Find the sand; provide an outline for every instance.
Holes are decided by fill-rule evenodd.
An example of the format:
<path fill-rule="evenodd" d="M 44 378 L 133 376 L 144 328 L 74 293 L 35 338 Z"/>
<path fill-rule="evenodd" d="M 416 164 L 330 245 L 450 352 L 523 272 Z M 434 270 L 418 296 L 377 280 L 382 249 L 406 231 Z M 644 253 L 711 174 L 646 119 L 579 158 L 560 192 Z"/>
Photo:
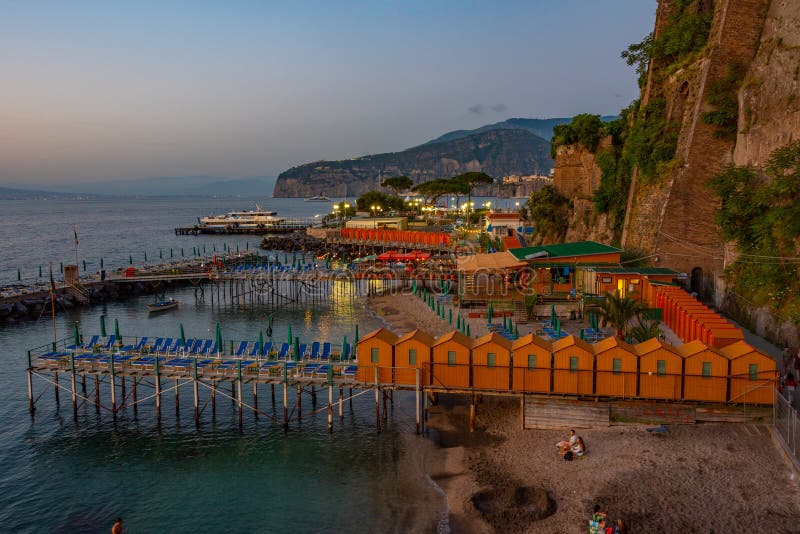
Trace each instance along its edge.
<path fill-rule="evenodd" d="M 747 530 L 762 532 L 800 532 L 800 487 L 797 474 L 772 438 L 768 425 L 740 424 L 705 424 L 672 426 L 665 435 L 647 433 L 643 425 L 624 425 L 595 429 L 577 429 L 589 448 L 586 457 L 567 463 L 556 452 L 555 443 L 567 437 L 567 431 L 520 429 L 518 399 L 486 396 L 478 406 L 476 432 L 468 433 L 468 411 L 465 398 L 441 395 L 437 406 L 431 407 L 427 436 L 439 447 L 420 445 L 417 436 L 413 436 L 421 477 L 429 477 L 445 494 L 449 521 L 426 525 L 425 531 L 478 532 L 521 532 L 586 533 L 593 505 L 597 503 L 613 518 L 623 518 L 631 532 L 736 532 Z M 417 298 L 410 295 L 389 295 L 370 298 L 370 306 L 397 335 L 421 326 L 435 337 L 452 329 Z M 471 327 L 473 336 L 485 333 L 485 326 L 475 319 Z"/>

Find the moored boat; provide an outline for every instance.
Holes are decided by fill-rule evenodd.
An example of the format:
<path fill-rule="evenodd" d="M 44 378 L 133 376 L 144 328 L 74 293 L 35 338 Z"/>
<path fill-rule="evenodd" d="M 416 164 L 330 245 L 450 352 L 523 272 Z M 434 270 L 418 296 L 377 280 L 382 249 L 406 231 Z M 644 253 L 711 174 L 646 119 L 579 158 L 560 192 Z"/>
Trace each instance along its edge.
<path fill-rule="evenodd" d="M 159 312 L 164 311 L 178 307 L 179 303 L 175 298 L 169 298 L 171 299 L 156 302 L 147 306 L 149 312 Z"/>
<path fill-rule="evenodd" d="M 305 198 L 304 201 L 307 202 L 330 202 L 329 198 L 323 195 L 318 195 L 309 198 Z"/>

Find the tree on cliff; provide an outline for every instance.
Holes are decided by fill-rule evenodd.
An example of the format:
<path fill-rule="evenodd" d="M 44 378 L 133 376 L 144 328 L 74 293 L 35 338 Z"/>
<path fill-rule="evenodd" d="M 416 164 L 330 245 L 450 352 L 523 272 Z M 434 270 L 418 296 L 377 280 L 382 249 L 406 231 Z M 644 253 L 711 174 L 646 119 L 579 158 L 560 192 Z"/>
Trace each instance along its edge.
<path fill-rule="evenodd" d="M 556 188 L 548 185 L 531 195 L 528 204 L 530 216 L 537 234 L 537 238 L 541 241 L 550 238 L 554 242 L 562 241 L 568 228 L 570 206 L 569 199 L 560 194 Z"/>
<path fill-rule="evenodd" d="M 410 178 L 406 176 L 401 175 L 389 178 L 381 182 L 381 186 L 391 188 L 394 192 L 395 196 L 399 197 L 400 192 L 409 190 L 413 186 L 413 182 Z"/>

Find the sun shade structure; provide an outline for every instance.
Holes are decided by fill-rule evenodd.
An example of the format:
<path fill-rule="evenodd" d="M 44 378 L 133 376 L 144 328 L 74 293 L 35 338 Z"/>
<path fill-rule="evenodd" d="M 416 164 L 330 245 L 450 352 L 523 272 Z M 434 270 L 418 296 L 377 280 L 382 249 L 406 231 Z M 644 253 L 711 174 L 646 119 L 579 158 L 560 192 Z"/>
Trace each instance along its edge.
<path fill-rule="evenodd" d="M 517 259 L 509 252 L 499 252 L 488 254 L 478 254 L 470 256 L 457 257 L 457 270 L 460 272 L 474 272 L 484 270 L 499 270 L 516 269 L 526 267 L 526 263 Z"/>

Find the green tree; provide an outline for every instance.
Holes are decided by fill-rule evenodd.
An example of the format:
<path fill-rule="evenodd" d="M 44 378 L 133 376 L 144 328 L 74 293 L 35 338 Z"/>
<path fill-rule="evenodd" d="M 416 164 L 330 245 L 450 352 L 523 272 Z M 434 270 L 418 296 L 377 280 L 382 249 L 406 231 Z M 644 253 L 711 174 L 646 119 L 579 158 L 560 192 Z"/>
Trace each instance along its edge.
<path fill-rule="evenodd" d="M 661 333 L 659 321 L 648 321 L 640 316 L 637 321 L 637 325 L 630 329 L 630 337 L 640 343 L 653 338 L 657 338 Z"/>
<path fill-rule="evenodd" d="M 465 191 L 468 197 L 467 206 L 468 214 L 471 209 L 471 194 L 474 187 L 479 184 L 490 184 L 494 183 L 494 179 L 490 176 L 482 172 L 468 172 L 453 177 L 450 180 L 453 186 L 451 193 L 457 191 Z M 468 221 L 470 220 L 468 215 Z"/>
<path fill-rule="evenodd" d="M 653 52 L 653 33 L 651 32 L 640 42 L 629 45 L 625 51 L 621 52 L 621 56 L 629 66 L 634 66 L 638 77 L 638 84 L 641 89 L 646 84 L 649 65 Z"/>
<path fill-rule="evenodd" d="M 412 179 L 406 176 L 398 175 L 387 179 L 380 183 L 382 187 L 387 187 L 393 190 L 395 195 L 399 197 L 400 192 L 409 190 L 414 185 Z"/>
<path fill-rule="evenodd" d="M 378 191 L 368 191 L 360 196 L 356 201 L 358 209 L 364 211 L 369 209 L 371 205 L 379 205 L 384 211 L 391 210 L 404 210 L 403 200 L 398 197 Z"/>
<path fill-rule="evenodd" d="M 607 293 L 605 299 L 600 303 L 598 312 L 604 324 L 608 324 L 615 328 L 616 332 L 616 337 L 624 339 L 630 322 L 635 318 L 639 319 L 643 310 L 643 305 L 637 300 L 630 295 L 623 297 L 620 296 L 619 291 L 615 291 L 615 294 Z"/>
<path fill-rule="evenodd" d="M 558 192 L 554 187 L 548 185 L 532 194 L 528 202 L 530 218 L 538 235 L 542 241 L 549 239 L 557 242 L 563 240 L 568 227 L 569 205 L 569 200 Z"/>
<path fill-rule="evenodd" d="M 557 150 L 561 145 L 580 144 L 587 150 L 592 152 L 596 151 L 599 142 L 604 133 L 604 126 L 599 115 L 587 114 L 581 114 L 574 116 L 571 122 L 566 124 L 556 125 L 553 130 L 553 136 L 551 140 L 551 158 L 555 159 Z"/>

